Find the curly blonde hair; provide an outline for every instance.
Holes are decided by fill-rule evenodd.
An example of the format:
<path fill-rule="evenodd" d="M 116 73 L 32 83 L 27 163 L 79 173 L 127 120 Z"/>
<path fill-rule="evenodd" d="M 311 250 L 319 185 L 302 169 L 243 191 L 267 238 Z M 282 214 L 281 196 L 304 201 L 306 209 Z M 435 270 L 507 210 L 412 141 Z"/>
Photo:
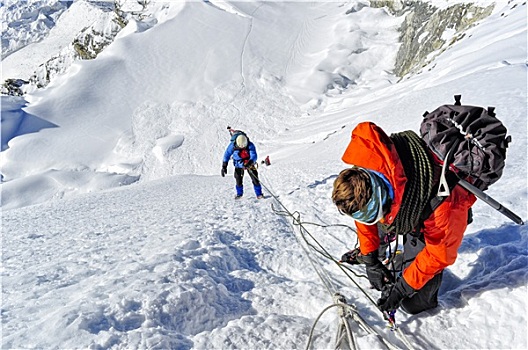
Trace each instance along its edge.
<path fill-rule="evenodd" d="M 350 168 L 348 169 L 342 170 L 334 182 L 332 197 L 333 202 L 341 213 L 349 215 L 363 208 L 369 200 L 372 194 L 372 188 L 369 175 L 364 171 L 358 168 Z"/>

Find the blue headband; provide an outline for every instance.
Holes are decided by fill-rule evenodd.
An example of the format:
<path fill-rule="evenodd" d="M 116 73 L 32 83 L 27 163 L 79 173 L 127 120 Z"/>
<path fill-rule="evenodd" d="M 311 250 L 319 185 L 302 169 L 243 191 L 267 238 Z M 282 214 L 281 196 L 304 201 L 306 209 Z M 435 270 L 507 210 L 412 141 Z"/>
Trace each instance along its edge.
<path fill-rule="evenodd" d="M 365 206 L 359 210 L 351 214 L 351 217 L 358 222 L 368 225 L 373 225 L 383 218 L 384 214 L 383 208 L 389 201 L 391 197 L 390 190 L 384 180 L 375 172 L 365 169 L 361 169 L 369 175 L 371 182 L 372 193 L 371 197 Z"/>

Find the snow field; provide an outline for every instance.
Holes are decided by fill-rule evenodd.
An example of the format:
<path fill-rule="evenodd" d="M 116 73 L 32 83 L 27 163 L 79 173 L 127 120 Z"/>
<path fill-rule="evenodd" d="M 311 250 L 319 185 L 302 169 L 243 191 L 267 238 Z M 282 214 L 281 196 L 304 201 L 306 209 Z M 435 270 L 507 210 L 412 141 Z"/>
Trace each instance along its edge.
<path fill-rule="evenodd" d="M 360 7 L 360 3 L 226 3 L 181 3 L 159 11 L 157 24 L 132 24 L 97 60 L 78 63 L 44 90 L 26 97 L 30 106 L 24 112 L 58 126 L 53 128 L 17 129 L 18 115 L 11 118 L 10 139 L 0 157 L 4 181 L 2 185 L 2 304 L 3 348 L 181 348 L 304 348 L 314 319 L 333 300 L 311 265 L 310 258 L 329 276 L 332 283 L 376 330 L 403 348 L 369 300 L 328 258 L 303 252 L 303 240 L 289 218 L 276 215 L 270 207 L 281 209 L 270 195 L 275 195 L 292 213 L 297 213 L 315 239 L 335 258 L 354 246 L 356 238 L 349 228 L 353 221 L 338 214 L 330 199 L 334 177 L 346 166 L 340 160 L 354 126 L 362 120 L 373 120 L 389 133 L 410 129 L 417 131 L 423 112 L 452 101 L 453 94 L 462 94 L 463 103 L 494 106 L 513 137 L 503 178 L 486 193 L 527 219 L 526 129 L 526 8 L 521 1 L 505 4 L 417 75 L 396 83 L 385 68 L 395 54 L 397 21 L 379 10 Z M 415 316 L 397 312 L 397 323 L 416 348 L 526 348 L 527 228 L 513 225 L 495 210 L 480 201 L 474 206 L 475 222 L 468 228 L 457 262 L 446 271 L 438 309 Z M 245 130 L 257 146 L 260 160 L 269 154 L 272 166 L 258 168 L 269 199 L 255 200 L 248 176 L 244 199 L 235 202 L 232 164 L 225 179 L 219 177 L 221 157 L 228 141 L 227 125 Z M 314 333 L 315 348 L 332 347 L 338 318 L 334 309 L 321 318 Z M 360 348 L 381 348 L 376 338 L 358 331 Z M 380 295 L 361 277 L 357 282 L 374 301 Z M 343 73 L 355 77 L 353 88 L 341 89 Z M 381 60 L 369 62 L 371 53 Z M 365 68 L 356 72 L 348 64 Z M 368 73 L 366 65 L 379 67 Z"/>

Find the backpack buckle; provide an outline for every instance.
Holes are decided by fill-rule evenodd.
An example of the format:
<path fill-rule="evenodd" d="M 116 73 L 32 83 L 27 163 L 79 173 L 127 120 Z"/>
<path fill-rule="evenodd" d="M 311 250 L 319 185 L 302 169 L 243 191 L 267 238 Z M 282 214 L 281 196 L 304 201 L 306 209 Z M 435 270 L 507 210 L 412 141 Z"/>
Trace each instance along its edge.
<path fill-rule="evenodd" d="M 452 150 L 452 147 L 448 152 L 445 158 L 445 160 L 442 166 L 441 176 L 440 176 L 438 189 L 437 196 L 444 197 L 446 197 L 450 195 L 450 190 L 446 177 L 448 160 L 450 159 L 450 154 Z"/>

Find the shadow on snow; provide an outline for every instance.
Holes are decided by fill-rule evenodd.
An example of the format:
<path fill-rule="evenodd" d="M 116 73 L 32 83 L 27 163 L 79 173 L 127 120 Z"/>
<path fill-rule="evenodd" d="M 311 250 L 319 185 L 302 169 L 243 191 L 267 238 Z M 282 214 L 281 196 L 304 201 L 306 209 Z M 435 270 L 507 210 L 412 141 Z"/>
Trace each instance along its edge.
<path fill-rule="evenodd" d="M 27 102 L 22 97 L 6 96 L 1 96 L 1 152 L 9 148 L 8 144 L 11 139 L 25 134 L 34 133 L 46 128 L 51 128 L 58 127 L 57 125 L 28 113 L 22 109 L 27 106 Z"/>
<path fill-rule="evenodd" d="M 442 300 L 447 303 L 447 307 L 463 307 L 468 300 L 486 291 L 504 288 L 515 288 L 526 285 L 528 281 L 528 227 L 510 224 L 498 228 L 482 230 L 474 234 L 465 237 L 459 250 L 459 254 L 477 254 L 478 258 L 471 264 L 472 268 L 469 274 L 461 279 L 448 270 L 445 270 L 440 294 Z"/>

